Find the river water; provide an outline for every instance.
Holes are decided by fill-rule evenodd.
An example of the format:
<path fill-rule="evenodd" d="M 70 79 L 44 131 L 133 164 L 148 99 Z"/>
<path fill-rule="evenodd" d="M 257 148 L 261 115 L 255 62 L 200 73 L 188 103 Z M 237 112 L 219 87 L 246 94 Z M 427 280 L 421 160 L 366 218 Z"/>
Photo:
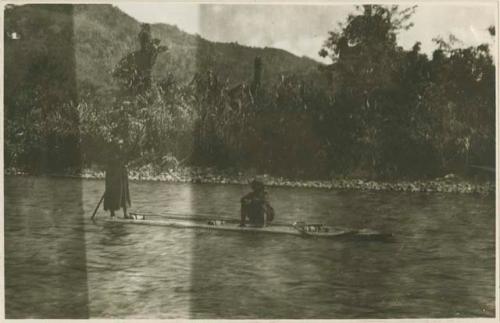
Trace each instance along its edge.
<path fill-rule="evenodd" d="M 412 193 L 350 192 L 289 188 L 269 188 L 270 198 L 280 222 L 303 220 L 355 228 L 370 228 L 395 234 L 394 242 L 366 241 L 339 241 L 276 235 L 208 231 L 162 227 L 123 225 L 101 221 L 107 215 L 100 209 L 95 224 L 89 218 L 103 191 L 104 181 L 35 177 L 5 177 L 5 286 L 7 318 L 206 318 L 247 319 L 312 318 L 332 319 L 351 318 L 409 318 L 494 317 L 495 310 L 495 201 L 493 196 Z M 132 211 L 163 213 L 201 214 L 237 218 L 239 210 L 239 198 L 248 191 L 248 187 L 236 185 L 172 184 L 153 182 L 131 182 Z"/>

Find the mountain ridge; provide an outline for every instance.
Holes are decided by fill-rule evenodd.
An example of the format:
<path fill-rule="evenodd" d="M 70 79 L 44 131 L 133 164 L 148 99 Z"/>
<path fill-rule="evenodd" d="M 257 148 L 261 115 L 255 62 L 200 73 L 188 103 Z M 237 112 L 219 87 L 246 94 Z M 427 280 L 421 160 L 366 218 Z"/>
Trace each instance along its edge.
<path fill-rule="evenodd" d="M 69 41 L 65 39 L 57 39 L 61 28 L 60 22 L 65 6 L 72 6 L 73 33 L 72 42 L 75 60 L 75 71 L 79 92 L 89 90 L 106 93 L 117 86 L 111 74 L 119 61 L 127 54 L 138 49 L 139 45 L 137 36 L 140 30 L 141 23 L 115 6 L 108 4 L 30 4 L 10 7 L 5 24 L 7 30 L 14 30 L 22 35 L 20 40 L 10 43 L 10 49 L 5 54 L 12 70 L 19 68 L 28 68 L 37 62 L 37 57 L 45 55 L 46 51 L 43 46 L 30 48 L 25 44 L 39 43 L 41 39 L 49 39 L 57 46 L 58 42 Z M 279 80 L 283 76 L 295 75 L 307 81 L 322 82 L 322 77 L 319 68 L 322 64 L 307 57 L 300 57 L 283 49 L 267 47 L 252 47 L 235 43 L 213 42 L 196 35 L 189 34 L 176 26 L 162 23 L 151 24 L 152 36 L 168 47 L 167 52 L 160 54 L 153 69 L 153 77 L 159 80 L 171 74 L 178 82 L 190 82 L 197 73 L 203 73 L 210 70 L 223 79 L 228 80 L 230 84 L 247 82 L 252 79 L 254 57 L 260 56 L 263 63 L 262 85 L 271 84 Z M 30 53 L 17 60 L 21 50 L 28 50 Z"/>

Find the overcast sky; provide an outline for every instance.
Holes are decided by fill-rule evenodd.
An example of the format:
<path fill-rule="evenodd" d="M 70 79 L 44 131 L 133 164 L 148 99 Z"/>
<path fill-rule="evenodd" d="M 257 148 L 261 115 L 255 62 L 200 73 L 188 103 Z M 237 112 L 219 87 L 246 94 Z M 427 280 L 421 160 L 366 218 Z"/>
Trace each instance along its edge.
<path fill-rule="evenodd" d="M 304 55 L 321 61 L 318 52 L 329 31 L 338 28 L 338 22 L 344 22 L 348 14 L 355 11 L 354 5 L 246 5 L 230 4 L 224 5 L 206 4 L 202 5 L 192 4 L 160 3 L 126 3 L 117 6 L 131 16 L 142 22 L 172 24 L 189 33 L 197 34 L 211 41 L 232 42 L 252 46 L 281 48 L 300 56 Z M 402 31 L 397 42 L 405 48 L 411 48 L 416 41 L 420 41 L 424 52 L 430 54 L 435 47 L 431 39 L 437 36 L 447 37 L 451 33 L 463 42 L 463 46 L 476 45 L 483 43 L 492 43 L 493 39 L 486 30 L 488 26 L 495 25 L 497 8 L 491 4 L 474 4 L 469 5 L 420 4 L 412 20 L 415 26 L 408 31 Z"/>

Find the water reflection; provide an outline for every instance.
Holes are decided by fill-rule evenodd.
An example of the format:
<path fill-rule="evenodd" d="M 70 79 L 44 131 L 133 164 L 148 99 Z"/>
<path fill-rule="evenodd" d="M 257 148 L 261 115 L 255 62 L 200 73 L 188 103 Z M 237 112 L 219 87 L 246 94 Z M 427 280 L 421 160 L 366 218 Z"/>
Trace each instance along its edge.
<path fill-rule="evenodd" d="M 131 234 L 130 233 L 126 226 L 122 225 L 117 225 L 113 223 L 104 223 L 101 238 L 99 243 L 103 246 L 122 246 L 127 245 L 127 241 L 126 237 Z"/>
<path fill-rule="evenodd" d="M 5 285 L 6 317 L 11 318 L 88 318 L 88 299 L 85 240 L 83 226 L 83 211 L 81 203 L 82 189 L 80 181 L 69 182 L 55 179 L 25 177 L 27 178 L 5 178 Z"/>
<path fill-rule="evenodd" d="M 93 318 L 276 318 L 414 318 L 437 317 L 494 317 L 495 247 L 495 198 L 483 198 L 471 195 L 340 192 L 317 190 L 270 188 L 270 197 L 280 222 L 303 220 L 356 228 L 366 227 L 395 233 L 395 243 L 360 241 L 336 241 L 264 234 L 246 234 L 105 223 L 102 218 L 108 216 L 101 209 L 94 224 L 89 218 L 102 193 L 103 183 L 99 181 L 15 177 L 6 179 L 5 243 L 6 307 L 10 317 L 50 317 L 87 314 Z M 133 209 L 155 213 L 176 212 L 238 218 L 239 198 L 249 189 L 243 186 L 201 185 L 131 182 Z M 81 304 L 89 304 L 85 313 L 74 311 Z M 83 204 L 77 198 L 81 193 Z"/>
<path fill-rule="evenodd" d="M 494 253 L 476 252 L 480 249 L 494 247 L 494 198 L 486 201 L 473 196 L 384 193 L 336 192 L 279 188 L 270 189 L 272 202 L 277 211 L 280 222 L 291 222 L 303 219 L 312 222 L 320 222 L 355 228 L 367 227 L 395 233 L 397 242 L 392 244 L 373 242 L 310 240 L 292 237 L 271 237 L 267 235 L 245 235 L 203 236 L 196 239 L 193 251 L 192 286 L 196 292 L 192 300 L 191 311 L 194 318 L 251 318 L 268 319 L 291 318 L 369 318 L 460 317 L 494 315 L 491 305 L 494 301 Z M 238 209 L 238 198 L 246 190 L 242 186 L 224 190 L 226 206 L 234 216 Z M 212 200 L 220 200 L 217 188 L 196 195 Z M 482 219 L 471 226 L 470 216 Z M 199 211 L 206 211 L 206 207 L 200 206 Z M 476 250 L 474 257 L 469 250 Z"/>

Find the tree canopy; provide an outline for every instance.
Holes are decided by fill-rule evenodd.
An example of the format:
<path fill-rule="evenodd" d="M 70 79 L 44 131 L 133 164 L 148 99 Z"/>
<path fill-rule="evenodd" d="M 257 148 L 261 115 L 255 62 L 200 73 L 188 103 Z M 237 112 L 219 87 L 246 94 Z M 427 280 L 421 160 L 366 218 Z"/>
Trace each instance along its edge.
<path fill-rule="evenodd" d="M 322 67 L 317 73 L 308 75 L 284 73 L 269 74 L 275 61 L 268 56 L 240 57 L 238 69 L 248 71 L 247 81 L 236 82 L 214 67 L 215 48 L 201 42 L 196 55 L 198 70 L 189 81 L 179 79 L 173 71 L 179 66 L 170 66 L 171 72 L 155 75 L 154 68 L 171 51 L 152 36 L 150 27 L 144 24 L 135 39 L 137 47 L 118 59 L 113 74 L 117 86 L 115 91 L 106 93 L 105 100 L 90 89 L 88 94 L 75 96 L 75 84 L 65 72 L 70 60 L 57 64 L 66 55 L 73 58 L 71 50 L 57 52 L 60 36 L 48 34 L 48 41 L 32 39 L 37 54 L 24 55 L 20 45 L 9 40 L 6 46 L 6 85 L 9 94 L 6 98 L 6 166 L 37 168 L 37 154 L 49 154 L 62 162 L 52 163 L 57 169 L 81 163 L 85 166 L 104 162 L 107 155 L 115 153 L 117 145 L 133 165 L 154 164 L 160 169 L 180 163 L 208 167 L 252 169 L 280 176 L 305 177 L 426 178 L 452 172 L 466 174 L 468 165 L 493 165 L 495 158 L 495 68 L 488 44 L 465 47 L 453 36 L 437 35 L 434 40 L 436 48 L 430 57 L 421 52 L 421 43 L 417 42 L 408 51 L 398 45 L 398 35 L 413 26 L 412 17 L 417 7 L 366 5 L 357 7 L 336 30 L 327 33 L 320 54 L 331 59 L 331 64 Z M 14 56 L 13 51 L 31 69 L 23 69 L 9 60 Z M 63 158 L 76 150 L 81 152 L 78 161 Z M 51 26 L 52 13 L 40 21 Z M 486 27 L 493 38 L 496 28 Z M 13 87 L 22 87 L 23 91 L 13 91 Z"/>

